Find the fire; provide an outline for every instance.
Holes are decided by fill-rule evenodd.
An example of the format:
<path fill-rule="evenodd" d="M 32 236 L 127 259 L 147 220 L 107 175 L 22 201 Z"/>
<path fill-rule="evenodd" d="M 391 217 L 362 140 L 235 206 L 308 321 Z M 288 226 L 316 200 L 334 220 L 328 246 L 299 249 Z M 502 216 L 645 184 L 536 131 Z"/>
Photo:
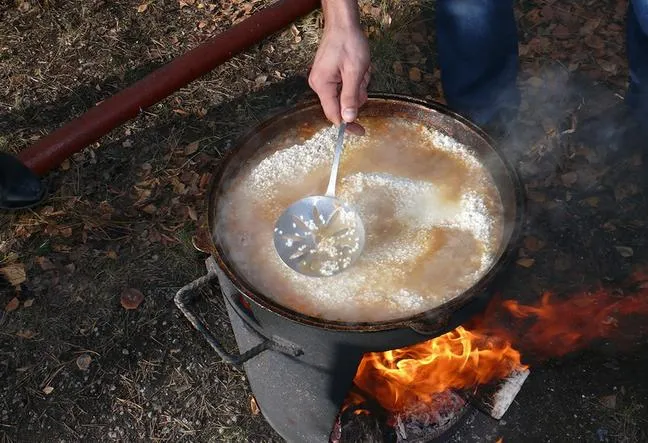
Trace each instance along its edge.
<path fill-rule="evenodd" d="M 478 332 L 459 327 L 453 331 L 429 341 L 409 347 L 380 353 L 373 353 L 365 355 L 358 369 L 354 382 L 362 390 L 373 395 L 385 409 L 392 411 L 401 411 L 418 402 L 428 402 L 433 395 L 451 389 L 462 389 L 488 383 L 496 379 L 506 377 L 513 369 L 521 367 L 520 353 L 513 348 L 509 342 L 486 336 Z"/>
<path fill-rule="evenodd" d="M 645 283 L 640 285 L 636 293 L 625 295 L 616 295 L 602 288 L 590 293 L 580 293 L 565 299 L 560 299 L 551 293 L 544 293 L 537 306 L 524 306 L 512 300 L 503 301 L 503 306 L 513 317 L 513 328 L 508 330 L 509 338 L 522 346 L 537 357 L 559 357 L 583 348 L 596 339 L 605 338 L 622 338 L 625 330 L 620 327 L 622 322 L 631 316 L 648 316 L 648 287 Z M 506 333 L 500 326 L 499 334 Z"/>
<path fill-rule="evenodd" d="M 378 353 L 367 354 L 360 363 L 354 382 L 360 390 L 376 399 L 383 408 L 395 413 L 407 410 L 416 403 L 430 401 L 432 396 L 448 389 L 470 390 L 506 377 L 514 370 L 527 368 L 522 363 L 519 349 L 523 349 L 535 358 L 558 357 L 582 348 L 595 339 L 612 337 L 621 335 L 620 323 L 629 315 L 648 315 L 648 274 L 637 272 L 631 282 L 632 292 L 622 295 L 602 288 L 592 292 L 584 292 L 561 299 L 550 293 L 543 294 L 537 304 L 523 305 L 513 300 L 493 300 L 483 317 L 474 321 L 467 327 L 462 327 L 426 342 L 405 348 Z M 363 400 L 362 396 L 354 395 L 347 400 L 347 404 L 360 404 Z"/>

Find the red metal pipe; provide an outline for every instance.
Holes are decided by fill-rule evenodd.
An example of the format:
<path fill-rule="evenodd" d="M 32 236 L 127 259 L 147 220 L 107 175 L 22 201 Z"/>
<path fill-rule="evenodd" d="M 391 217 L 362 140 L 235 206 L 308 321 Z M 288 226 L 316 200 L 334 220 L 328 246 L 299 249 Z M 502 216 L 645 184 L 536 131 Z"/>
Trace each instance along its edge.
<path fill-rule="evenodd" d="M 178 57 L 134 84 L 102 102 L 88 111 L 19 153 L 18 158 L 35 173 L 41 175 L 56 167 L 70 156 L 96 141 L 116 127 L 137 116 L 142 110 L 151 106 L 261 40 L 285 27 L 298 18 L 311 12 L 319 6 L 319 0 L 281 0 L 262 10 L 183 55 Z"/>

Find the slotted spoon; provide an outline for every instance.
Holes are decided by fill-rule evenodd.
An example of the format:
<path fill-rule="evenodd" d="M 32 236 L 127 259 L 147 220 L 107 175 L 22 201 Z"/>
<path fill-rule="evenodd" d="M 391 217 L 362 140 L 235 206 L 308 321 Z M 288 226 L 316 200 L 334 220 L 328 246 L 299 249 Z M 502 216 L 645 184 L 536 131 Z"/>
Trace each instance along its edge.
<path fill-rule="evenodd" d="M 274 243 L 278 254 L 284 263 L 297 272 L 314 277 L 331 276 L 343 271 L 356 262 L 363 250 L 365 239 L 364 226 L 356 210 L 350 205 L 339 200 L 335 195 L 338 170 L 343 147 L 346 125 L 344 121 L 339 127 L 330 177 L 325 196 L 310 196 L 299 200 L 288 207 L 277 220 L 274 230 Z"/>

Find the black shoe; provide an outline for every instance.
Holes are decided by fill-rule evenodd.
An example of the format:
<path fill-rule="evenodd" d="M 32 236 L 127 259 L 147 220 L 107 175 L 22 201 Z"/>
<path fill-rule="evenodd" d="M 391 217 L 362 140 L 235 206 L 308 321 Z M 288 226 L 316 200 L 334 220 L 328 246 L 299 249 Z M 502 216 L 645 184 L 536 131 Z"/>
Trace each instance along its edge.
<path fill-rule="evenodd" d="M 639 116 L 623 102 L 598 115 L 585 119 L 577 125 L 573 140 L 595 153 L 599 163 L 603 163 L 617 174 L 629 174 L 628 163 L 636 159 L 638 155 L 641 160 L 638 181 L 644 192 L 648 192 L 648 127 L 641 125 Z"/>
<path fill-rule="evenodd" d="M 45 187 L 38 176 L 14 157 L 5 153 L 0 153 L 0 209 L 22 209 L 35 206 L 43 200 L 46 192 Z"/>
<path fill-rule="evenodd" d="M 594 151 L 599 159 L 610 166 L 630 157 L 636 153 L 648 149 L 648 129 L 642 127 L 636 114 L 622 102 L 600 114 L 588 118 L 578 123 L 572 139 L 576 142 Z"/>
<path fill-rule="evenodd" d="M 494 118 L 482 126 L 482 129 L 496 142 L 501 142 L 509 138 L 517 121 L 517 108 L 507 108 L 497 113 Z"/>

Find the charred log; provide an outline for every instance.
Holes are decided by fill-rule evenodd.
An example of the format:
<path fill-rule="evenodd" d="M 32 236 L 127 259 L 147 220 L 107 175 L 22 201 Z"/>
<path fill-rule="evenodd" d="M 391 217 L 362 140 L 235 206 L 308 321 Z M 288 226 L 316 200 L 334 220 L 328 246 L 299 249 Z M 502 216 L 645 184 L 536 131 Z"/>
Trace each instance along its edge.
<path fill-rule="evenodd" d="M 513 402 L 530 373 L 528 369 L 524 368 L 520 368 L 513 371 L 510 375 L 505 378 L 486 385 L 481 385 L 474 391 L 462 391 L 460 395 L 478 409 L 488 415 L 498 420 L 502 418 Z"/>

